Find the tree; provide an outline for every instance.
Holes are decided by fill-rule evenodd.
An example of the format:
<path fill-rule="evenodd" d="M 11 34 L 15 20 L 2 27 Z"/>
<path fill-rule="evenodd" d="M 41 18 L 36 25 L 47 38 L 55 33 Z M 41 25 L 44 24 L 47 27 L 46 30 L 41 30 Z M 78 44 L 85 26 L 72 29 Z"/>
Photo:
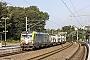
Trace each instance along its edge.
<path fill-rule="evenodd" d="M 24 31 L 25 31 L 26 28 L 25 23 L 26 25 L 26 21 L 25 17 L 28 17 L 28 22 L 27 20 L 28 24 L 28 28 L 31 30 L 37 31 L 41 32 L 39 31 L 44 31 L 45 30 L 44 27 L 46 23 L 46 20 L 49 19 L 49 16 L 47 12 L 43 12 L 39 10 L 40 9 L 36 7 L 38 6 L 32 6 L 24 8 L 23 7 L 19 7 L 7 6 L 7 4 L 6 3 L 2 3 L 1 1 L 0 5 L 0 9 L 1 7 L 0 12 L 0 17 L 9 17 L 9 20 L 7 20 L 7 23 L 6 27 L 7 25 L 7 29 L 9 32 L 7 34 L 8 38 L 19 39 L 20 37 L 21 32 Z M 4 29 L 4 27 L 5 23 L 3 19 L 1 24 L 0 25 L 0 29 L 1 27 L 0 31 L 3 31 Z"/>
<path fill-rule="evenodd" d="M 25 30 L 25 15 L 24 11 L 20 10 L 17 9 L 17 10 L 12 11 L 12 14 L 10 19 L 11 25 L 8 29 L 9 31 L 10 36 L 11 36 L 15 39 L 19 39 L 20 35 L 23 30 Z"/>
<path fill-rule="evenodd" d="M 8 25 L 9 34 L 8 32 L 10 38 L 11 36 L 15 39 L 19 39 L 20 35 L 22 31 L 25 31 L 25 27 L 26 29 L 25 24 L 26 20 L 25 17 L 28 17 L 28 22 L 27 20 L 28 24 L 28 28 L 31 30 L 38 31 L 44 31 L 44 27 L 46 22 L 46 20 L 44 19 L 49 18 L 48 12 L 47 14 L 45 11 L 45 13 L 38 10 L 40 9 L 35 6 L 31 6 L 26 8 L 18 7 L 16 7 L 8 6 L 8 10 L 10 18 L 10 22 L 9 20 Z"/>
<path fill-rule="evenodd" d="M 2 2 L 0 2 L 0 15 L 1 17 L 2 7 Z"/>
<path fill-rule="evenodd" d="M 0 2 L 0 21 L 1 21 L 0 24 L 0 32 L 2 32 L 4 30 L 5 22 L 4 20 L 1 20 L 2 17 L 6 17 L 5 18 L 8 16 L 7 12 L 8 14 L 7 7 L 7 3 L 5 2 Z"/>
<path fill-rule="evenodd" d="M 38 6 L 32 6 L 25 8 L 26 15 L 28 18 L 28 22 L 30 30 L 41 31 L 45 30 L 44 29 L 45 23 L 46 25 L 46 20 L 50 18 L 49 17 L 48 13 L 40 11 L 39 12 L 39 8 L 36 7 Z M 30 24 L 31 24 L 31 25 L 30 26 Z M 36 25 L 35 26 L 35 24 L 36 24 Z M 38 27 L 38 28 L 37 29 L 37 27 Z"/>
<path fill-rule="evenodd" d="M 61 29 L 62 32 L 67 32 L 67 40 L 71 41 L 72 39 L 73 33 L 75 33 L 74 30 L 75 32 L 74 26 L 69 26 L 71 25 L 62 27 L 62 31 Z"/>
<path fill-rule="evenodd" d="M 8 17 L 7 5 L 7 3 L 6 2 L 2 2 L 2 9 L 1 14 L 2 12 L 1 17 Z"/>
<path fill-rule="evenodd" d="M 69 26 L 64 26 L 63 28 L 62 26 L 62 31 L 65 32 L 67 32 L 67 34 L 73 31 L 75 31 L 74 27 L 72 26 L 73 27 Z"/>

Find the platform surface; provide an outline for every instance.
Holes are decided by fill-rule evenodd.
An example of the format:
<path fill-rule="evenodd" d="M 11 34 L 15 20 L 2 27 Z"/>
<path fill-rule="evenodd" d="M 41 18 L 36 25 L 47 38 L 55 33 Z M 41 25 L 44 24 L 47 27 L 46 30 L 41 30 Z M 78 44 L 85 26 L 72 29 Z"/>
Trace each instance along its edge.
<path fill-rule="evenodd" d="M 20 44 L 12 44 L 8 45 L 4 46 L 6 45 L 2 45 L 2 47 L 0 47 L 0 50 L 8 49 L 12 48 L 16 48 L 20 47 Z"/>

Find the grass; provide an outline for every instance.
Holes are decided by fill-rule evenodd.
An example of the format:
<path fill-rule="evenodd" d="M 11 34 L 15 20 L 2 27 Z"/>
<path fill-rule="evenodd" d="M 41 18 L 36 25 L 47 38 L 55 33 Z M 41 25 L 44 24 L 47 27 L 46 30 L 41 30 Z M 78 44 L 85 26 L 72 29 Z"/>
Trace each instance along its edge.
<path fill-rule="evenodd" d="M 6 45 L 13 44 L 20 44 L 22 42 L 19 40 L 8 40 L 6 41 Z M 3 39 L 2 41 L 2 45 L 4 45 L 5 43 Z"/>

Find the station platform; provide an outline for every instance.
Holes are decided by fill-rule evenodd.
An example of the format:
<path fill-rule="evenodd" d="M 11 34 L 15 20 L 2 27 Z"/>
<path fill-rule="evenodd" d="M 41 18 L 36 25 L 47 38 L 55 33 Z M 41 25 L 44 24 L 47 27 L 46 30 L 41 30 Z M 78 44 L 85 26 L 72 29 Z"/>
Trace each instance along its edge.
<path fill-rule="evenodd" d="M 90 60 L 90 41 L 86 41 L 88 42 L 84 42 L 86 46 L 87 50 L 87 53 L 86 60 Z"/>
<path fill-rule="evenodd" d="M 6 45 L 2 45 L 2 47 L 0 47 L 0 50 L 2 50 L 14 48 L 19 48 L 20 46 L 20 44 L 12 44 L 8 45 L 4 46 Z"/>
<path fill-rule="evenodd" d="M 88 45 L 89 49 L 88 58 L 87 60 L 90 60 L 90 42 Z"/>

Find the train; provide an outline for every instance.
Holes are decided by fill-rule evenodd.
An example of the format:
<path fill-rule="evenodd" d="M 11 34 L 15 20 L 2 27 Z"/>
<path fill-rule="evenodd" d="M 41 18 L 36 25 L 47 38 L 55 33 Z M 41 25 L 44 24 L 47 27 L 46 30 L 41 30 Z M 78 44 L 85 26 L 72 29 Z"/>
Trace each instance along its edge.
<path fill-rule="evenodd" d="M 52 44 L 55 45 L 66 43 L 66 37 L 65 36 L 54 34 L 56 35 L 51 35 L 50 38 Z"/>
<path fill-rule="evenodd" d="M 40 32 L 32 31 L 23 31 L 21 34 L 21 41 L 20 48 L 21 46 L 22 50 L 29 49 L 34 49 L 32 50 L 38 49 L 42 47 L 46 47 L 60 44 L 67 42 L 66 41 L 64 38 L 64 36 L 58 35 L 50 35 L 47 33 Z M 64 40 L 63 41 L 63 39 L 64 39 Z"/>

